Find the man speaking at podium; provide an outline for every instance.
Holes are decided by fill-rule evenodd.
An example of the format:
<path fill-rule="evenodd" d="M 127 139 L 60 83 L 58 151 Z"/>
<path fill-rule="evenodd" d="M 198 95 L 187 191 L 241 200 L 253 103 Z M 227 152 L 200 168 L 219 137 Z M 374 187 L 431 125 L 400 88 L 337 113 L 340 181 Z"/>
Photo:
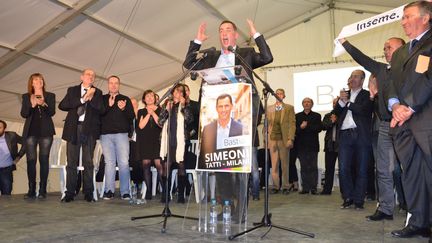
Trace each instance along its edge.
<path fill-rule="evenodd" d="M 236 43 L 239 36 L 236 25 L 232 22 L 228 20 L 223 20 L 219 26 L 219 38 L 221 46 L 221 51 L 210 51 L 204 59 L 193 68 L 195 70 L 199 70 L 216 67 L 231 67 L 237 65 L 241 65 L 250 77 L 253 84 L 251 85 L 255 86 L 253 79 L 252 71 L 242 63 L 240 59 L 237 58 L 233 52 L 229 51 L 229 47 L 232 47 L 238 55 L 242 57 L 247 64 L 253 69 L 261 67 L 272 62 L 273 61 L 273 57 L 269 47 L 266 42 L 263 35 L 256 31 L 254 23 L 248 19 L 247 21 L 251 37 L 253 37 L 260 52 L 256 52 L 253 47 L 238 47 Z M 208 39 L 206 33 L 206 23 L 201 23 L 195 40 L 191 41 L 183 66 L 188 69 L 192 67 L 196 61 L 197 55 L 201 47 L 202 43 Z M 255 88 L 253 87 L 253 95 L 259 102 L 259 97 Z"/>
<path fill-rule="evenodd" d="M 248 19 L 247 22 L 251 37 L 253 37 L 258 48 L 259 52 L 256 52 L 253 47 L 238 47 L 236 43 L 239 36 L 236 25 L 232 22 L 228 20 L 223 20 L 219 26 L 219 39 L 221 46 L 221 51 L 208 52 L 206 57 L 193 67 L 193 65 L 197 62 L 196 58 L 203 42 L 208 39 L 206 32 L 206 23 L 201 23 L 199 27 L 195 40 L 191 41 L 183 66 L 188 69 L 198 70 L 216 67 L 232 67 L 236 65 L 241 65 L 251 79 L 253 96 L 252 94 L 252 132 L 256 134 L 257 121 L 260 120 L 262 112 L 258 93 L 253 80 L 252 69 L 258 68 L 270 63 L 274 60 L 269 47 L 266 42 L 263 35 L 256 31 L 254 23 Z M 217 173 L 217 189 L 220 199 L 224 200 L 224 194 L 232 193 L 245 194 L 238 186 L 236 182 L 242 175 L 235 176 L 228 173 Z M 240 214 L 244 217 L 244 208 L 246 205 L 240 196 L 238 199 L 237 207 L 235 207 L 233 219 L 241 219 Z M 254 148 L 258 146 L 258 138 L 255 134 L 253 144 Z M 252 163 L 257 165 L 256 154 L 254 149 Z M 251 173 L 255 175 L 253 180 L 255 186 L 255 181 L 259 182 L 258 173 Z M 227 189 L 230 188 L 233 190 L 225 190 L 221 195 L 221 190 Z M 225 177 L 231 177 L 232 180 L 226 180 Z M 239 59 L 236 54 L 241 57 L 244 61 Z M 232 182 L 227 188 L 226 184 Z M 257 169 L 258 165 L 252 167 Z M 233 192 L 239 190 L 241 192 Z"/>
<path fill-rule="evenodd" d="M 251 20 L 247 19 L 247 23 L 249 27 L 250 34 L 254 39 L 259 51 L 257 53 L 253 47 L 238 47 L 236 43 L 239 36 L 236 25 L 232 22 L 228 20 L 223 20 L 219 26 L 219 39 L 221 46 L 221 50 L 219 51 L 208 52 L 207 56 L 194 67 L 193 70 L 198 70 L 216 67 L 231 67 L 237 65 L 241 65 L 251 79 L 253 96 L 252 95 L 253 103 L 252 109 L 253 117 L 252 131 L 256 132 L 257 122 L 261 118 L 260 106 L 260 102 L 253 78 L 252 72 L 233 52 L 229 51 L 230 47 L 234 49 L 237 54 L 242 57 L 249 67 L 253 69 L 261 67 L 272 62 L 273 58 L 271 51 L 264 38 L 264 36 L 257 32 L 254 24 Z M 196 61 L 197 55 L 201 47 L 202 43 L 208 39 L 206 32 L 206 23 L 201 23 L 199 27 L 195 40 L 191 41 L 183 66 L 188 69 L 192 67 Z M 256 148 L 259 145 L 253 141 Z"/>

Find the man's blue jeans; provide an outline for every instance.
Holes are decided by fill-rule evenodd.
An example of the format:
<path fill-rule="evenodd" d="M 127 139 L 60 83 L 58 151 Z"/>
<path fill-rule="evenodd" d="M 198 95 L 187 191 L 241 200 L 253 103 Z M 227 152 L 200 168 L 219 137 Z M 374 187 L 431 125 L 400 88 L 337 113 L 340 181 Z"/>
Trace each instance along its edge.
<path fill-rule="evenodd" d="M 121 195 L 130 194 L 129 187 L 130 178 L 129 159 L 129 139 L 127 133 L 117 133 L 115 134 L 107 134 L 101 135 L 101 139 L 100 139 L 105 160 L 105 192 L 112 191 L 110 192 L 115 192 L 115 185 L 116 161 L 119 169 L 120 191 Z"/>
<path fill-rule="evenodd" d="M 252 196 L 255 197 L 259 197 L 260 185 L 260 176 L 258 164 L 257 155 L 257 149 L 258 148 L 254 147 L 252 149 L 252 169 L 251 173 L 252 177 L 252 183 L 251 187 L 252 191 Z"/>
<path fill-rule="evenodd" d="M 0 168 L 0 194 L 3 195 L 11 195 L 13 180 L 13 171 L 14 166 L 12 165 L 4 168 Z"/>
<path fill-rule="evenodd" d="M 364 144 L 359 138 L 358 129 L 351 129 L 349 130 L 344 130 L 340 131 L 339 150 L 339 160 L 340 178 L 343 200 L 350 199 L 354 201 L 354 203 L 363 204 L 366 191 L 368 162 L 370 158 L 371 150 L 371 144 Z M 353 165 L 356 169 L 355 180 L 353 180 Z"/>

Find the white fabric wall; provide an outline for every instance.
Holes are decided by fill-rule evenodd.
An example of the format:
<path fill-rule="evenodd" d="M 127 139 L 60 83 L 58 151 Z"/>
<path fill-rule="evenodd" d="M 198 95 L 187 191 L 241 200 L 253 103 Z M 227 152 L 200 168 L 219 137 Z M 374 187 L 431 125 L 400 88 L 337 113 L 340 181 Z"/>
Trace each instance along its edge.
<path fill-rule="evenodd" d="M 294 96 L 293 74 L 299 72 L 305 72 L 330 69 L 359 66 L 354 62 L 348 62 L 351 58 L 347 53 L 337 58 L 338 61 L 347 60 L 347 62 L 335 63 L 332 57 L 333 47 L 333 38 L 331 34 L 330 23 L 330 13 L 327 12 L 307 22 L 299 25 L 268 40 L 274 56 L 274 62 L 265 68 L 265 77 L 273 89 L 281 88 L 285 89 L 286 95 L 285 103 L 293 104 L 301 104 L 301 98 L 294 101 Z M 401 37 L 406 39 L 399 22 L 396 22 L 352 37 L 347 39 L 353 44 L 369 56 L 383 56 L 383 45 L 386 40 L 391 37 Z M 372 14 L 359 14 L 349 11 L 335 11 L 336 36 L 344 26 L 372 16 Z M 319 164 L 319 168 L 324 168 L 324 154 L 323 149 L 325 132 L 320 132 L 320 152 L 318 158 Z M 316 101 L 316 91 L 313 85 L 311 85 L 309 98 L 310 97 Z M 323 117 L 331 108 L 331 103 L 328 103 L 328 110 L 319 112 Z M 349 77 L 350 72 L 340 74 L 344 79 Z M 269 104 L 273 104 L 276 99 L 270 98 Z M 295 112 L 299 112 L 302 110 L 296 106 Z M 368 77 L 366 77 L 365 84 L 366 86 Z M 377 60 L 385 62 L 382 58 Z M 289 67 L 283 67 L 283 66 L 293 65 Z M 278 67 L 273 69 L 267 67 Z"/>
<path fill-rule="evenodd" d="M 286 92 L 286 103 L 294 104 L 293 77 L 293 73 L 300 72 L 346 67 L 356 65 L 353 63 L 331 63 L 335 60 L 331 57 L 333 49 L 333 33 L 332 35 L 330 12 L 326 12 L 316 17 L 305 23 L 300 24 L 267 40 L 274 57 L 273 63 L 268 65 L 265 69 L 256 70 L 263 79 L 268 81 L 271 86 L 275 89 L 280 88 L 284 88 Z M 390 37 L 394 36 L 405 37 L 399 23 L 397 22 L 361 34 L 348 39 L 351 42 L 369 56 L 382 56 L 383 43 Z M 343 26 L 372 16 L 372 14 L 358 14 L 351 11 L 336 10 L 334 13 L 336 34 L 337 35 Z M 13 193 L 25 193 L 27 189 L 26 165 L 24 157 L 17 166 L 19 168 L 14 173 L 14 186 Z M 50 171 L 48 186 L 48 191 L 59 191 L 58 175 L 57 171 Z M 190 86 L 192 99 L 198 100 L 198 92 L 200 85 L 199 81 L 186 80 L 186 84 Z M 8 130 L 16 131 L 21 135 L 23 123 L 18 121 L 8 121 Z M 160 96 L 177 80 L 167 80 L 167 88 L 159 90 L 157 92 Z M 324 168 L 324 161 L 322 151 L 319 156 L 319 167 Z M 336 60 L 347 60 L 351 58 L 345 54 Z M 256 79 L 258 89 L 261 94 L 262 86 Z M 62 128 L 56 128 L 57 132 L 57 136 L 61 136 L 61 132 Z M 296 67 L 280 67 L 280 66 L 295 65 L 300 65 Z M 321 151 L 324 133 L 321 133 Z M 270 97 L 269 104 L 274 103 L 274 99 Z M 278 67 L 269 70 L 268 67 Z M 19 112 L 19 108 L 16 108 L 16 112 Z M 307 66 L 300 66 L 305 63 Z M 56 97 L 59 100 L 63 97 Z M 342 75 L 347 77 L 347 73 Z M 326 113 L 322 111 L 322 116 Z M 59 110 L 58 113 L 64 113 Z"/>

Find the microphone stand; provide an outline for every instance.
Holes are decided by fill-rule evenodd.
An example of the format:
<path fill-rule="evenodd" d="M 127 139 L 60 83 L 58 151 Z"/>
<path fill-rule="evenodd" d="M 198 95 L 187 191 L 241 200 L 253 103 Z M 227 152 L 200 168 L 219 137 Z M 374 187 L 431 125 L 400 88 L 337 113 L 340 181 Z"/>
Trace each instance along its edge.
<path fill-rule="evenodd" d="M 263 91 L 264 103 L 264 124 L 265 138 L 264 136 L 265 144 L 265 171 L 264 169 L 265 177 L 265 188 L 264 211 L 264 215 L 260 223 L 253 223 L 254 227 L 245 231 L 229 236 L 229 240 L 232 240 L 240 236 L 253 231 L 262 227 L 267 227 L 268 229 L 261 237 L 262 240 L 270 231 L 273 227 L 287 231 L 292 232 L 313 238 L 316 236 L 312 233 L 310 233 L 296 229 L 277 225 L 271 222 L 271 213 L 269 213 L 269 193 L 268 176 L 269 172 L 268 159 L 268 125 L 267 108 L 267 104 L 269 93 L 273 95 L 278 101 L 283 102 L 275 93 L 268 83 L 260 78 L 254 71 L 246 61 L 229 45 L 228 50 L 234 53 L 235 55 L 248 70 L 251 71 L 256 78 L 261 81 L 261 82 L 264 87 Z"/>
<path fill-rule="evenodd" d="M 166 162 L 167 180 L 165 184 L 165 206 L 161 214 L 156 214 L 144 216 L 132 217 L 131 218 L 132 221 L 149 218 L 162 217 L 164 218 L 161 233 L 166 233 L 166 228 L 168 216 L 169 217 L 181 218 L 193 220 L 198 220 L 198 218 L 186 216 L 182 215 L 172 214 L 169 208 L 170 195 L 169 193 L 170 189 L 169 184 L 171 174 L 169 166 L 169 161 L 171 161 L 171 155 L 169 147 L 170 141 L 170 121 L 172 105 L 171 104 L 171 109 L 167 109 L 168 113 L 167 126 L 167 155 Z M 202 57 L 198 58 L 194 65 L 183 74 L 181 78 L 175 81 L 171 87 L 170 87 L 156 104 L 157 106 L 164 100 L 168 98 L 168 102 L 171 102 L 171 93 L 176 86 L 188 75 L 192 72 L 193 68 L 207 56 L 206 52 Z"/>

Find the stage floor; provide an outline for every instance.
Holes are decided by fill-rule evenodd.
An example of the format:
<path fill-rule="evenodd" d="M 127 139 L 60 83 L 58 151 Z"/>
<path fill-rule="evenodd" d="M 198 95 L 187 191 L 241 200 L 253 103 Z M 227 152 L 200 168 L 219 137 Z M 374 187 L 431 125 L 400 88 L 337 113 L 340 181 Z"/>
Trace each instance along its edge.
<path fill-rule="evenodd" d="M 51 193 L 46 200 L 24 200 L 22 195 L 15 195 L 8 197 L 0 196 L 0 242 L 154 242 L 227 242 L 226 237 L 200 233 L 196 230 L 198 222 L 174 218 L 168 218 L 167 229 L 166 233 L 161 233 L 163 217 L 135 221 L 131 221 L 130 217 L 162 213 L 164 204 L 159 203 L 159 196 L 143 205 L 132 205 L 118 198 L 108 201 L 103 200 L 93 203 L 89 203 L 83 200 L 81 195 L 72 203 L 60 203 L 59 193 Z M 268 226 L 236 239 L 236 242 L 408 242 L 427 242 L 428 238 L 397 239 L 391 236 L 390 232 L 395 229 L 399 229 L 404 225 L 405 213 L 396 212 L 394 221 L 370 222 L 366 221 L 365 216 L 372 214 L 376 206 L 376 202 L 366 202 L 364 210 L 358 211 L 351 209 L 340 209 L 341 200 L 339 192 L 335 192 L 330 196 L 302 195 L 293 192 L 288 195 L 277 194 L 270 196 L 270 206 L 269 210 L 272 214 L 272 224 L 297 229 L 316 234 L 313 239 L 302 235 L 273 228 L 264 239 L 259 238 L 268 230 Z M 194 217 L 198 217 L 198 207 L 193 196 L 188 204 L 170 203 L 170 208 L 172 213 Z M 252 222 L 261 221 L 264 211 L 263 191 L 261 191 L 261 201 L 250 201 L 248 216 L 248 227 L 252 227 Z"/>

